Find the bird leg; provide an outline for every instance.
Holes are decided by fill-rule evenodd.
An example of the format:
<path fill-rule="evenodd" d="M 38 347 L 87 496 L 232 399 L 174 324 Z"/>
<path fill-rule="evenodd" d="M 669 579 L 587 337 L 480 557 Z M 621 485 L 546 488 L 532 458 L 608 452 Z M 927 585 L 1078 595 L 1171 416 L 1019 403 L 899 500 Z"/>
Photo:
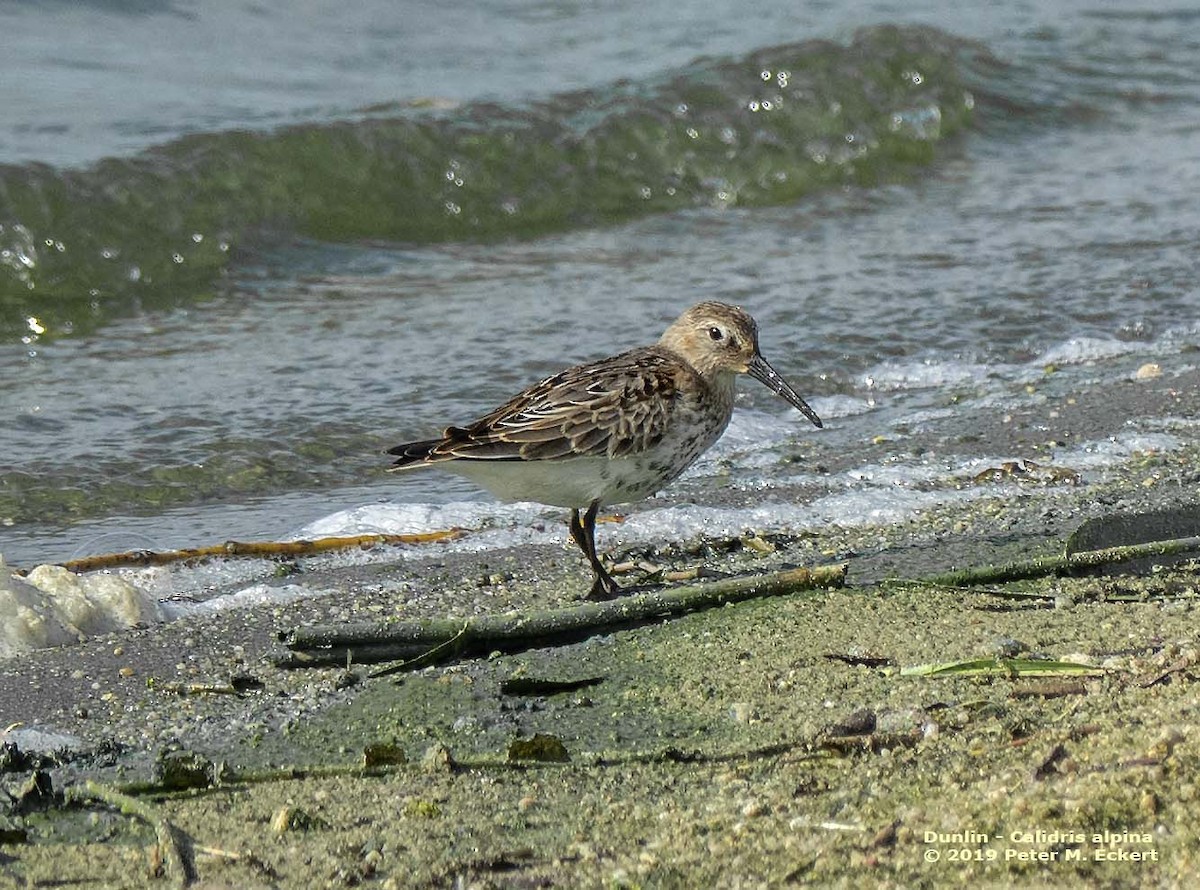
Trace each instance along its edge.
<path fill-rule="evenodd" d="M 581 520 L 578 509 L 572 508 L 569 524 L 571 537 L 583 552 L 595 574 L 595 580 L 586 599 L 593 600 L 609 600 L 620 594 L 622 589 L 619 585 L 604 568 L 597 554 L 594 537 L 595 533 L 595 521 L 599 506 L 599 501 L 593 501 Z"/>

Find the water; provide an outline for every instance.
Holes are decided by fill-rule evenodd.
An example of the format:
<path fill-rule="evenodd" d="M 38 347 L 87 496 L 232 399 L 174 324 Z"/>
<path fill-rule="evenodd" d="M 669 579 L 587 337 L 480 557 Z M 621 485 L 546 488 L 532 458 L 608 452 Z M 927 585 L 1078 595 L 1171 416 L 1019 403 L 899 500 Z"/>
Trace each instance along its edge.
<path fill-rule="evenodd" d="M 997 456 L 982 445 L 934 465 L 902 460 L 885 483 L 864 444 L 950 412 L 1004 412 L 1055 364 L 1057 387 L 1104 387 L 1150 359 L 1180 370 L 1195 363 L 1200 245 L 1200 14 L 1140 4 L 987 5 L 968 14 L 947 3 L 756 4 L 754 14 L 702 4 L 481 3 L 453 10 L 431 4 L 298 5 L 115 3 L 0 3 L 0 81 L 9 86 L 0 134 L 0 552 L 22 566 L 100 552 L 363 530 L 415 530 L 465 519 L 500 529 L 484 545 L 561 536 L 556 511 L 497 505 L 464 481 L 439 474 L 386 477 L 381 449 L 468 419 L 548 372 L 651 340 L 686 305 L 706 297 L 742 303 L 760 320 L 764 353 L 829 422 L 816 434 L 766 390 L 747 382 L 730 436 L 663 500 L 646 503 L 620 532 L 634 537 L 761 524 L 807 528 L 869 515 L 886 522 L 925 503 L 921 474 L 956 475 Z M 750 494 L 806 470 L 780 460 L 799 441 L 838 466 L 836 475 L 811 479 L 813 498 L 764 510 Z M 704 505 L 716 475 L 748 494 L 743 505 Z"/>

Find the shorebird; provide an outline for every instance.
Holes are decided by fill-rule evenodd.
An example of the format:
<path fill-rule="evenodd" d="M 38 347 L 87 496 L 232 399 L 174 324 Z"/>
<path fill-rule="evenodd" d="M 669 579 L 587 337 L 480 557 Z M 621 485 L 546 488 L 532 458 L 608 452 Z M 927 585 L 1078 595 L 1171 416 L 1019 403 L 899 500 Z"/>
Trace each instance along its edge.
<path fill-rule="evenodd" d="M 393 471 L 434 465 L 463 476 L 505 500 L 534 502 L 570 508 L 569 534 L 586 556 L 595 577 L 588 599 L 611 599 L 622 589 L 605 569 L 595 549 L 595 522 L 600 507 L 644 499 L 673 481 L 722 435 L 732 415 L 736 375 L 746 373 L 766 385 L 803 413 L 817 427 L 823 426 L 819 417 L 760 354 L 756 321 L 741 308 L 711 300 L 691 307 L 666 329 L 656 345 L 638 348 L 599 361 L 575 366 L 545 379 L 469 425 L 447 427 L 439 438 L 402 444 L 386 452 L 397 457 Z"/>

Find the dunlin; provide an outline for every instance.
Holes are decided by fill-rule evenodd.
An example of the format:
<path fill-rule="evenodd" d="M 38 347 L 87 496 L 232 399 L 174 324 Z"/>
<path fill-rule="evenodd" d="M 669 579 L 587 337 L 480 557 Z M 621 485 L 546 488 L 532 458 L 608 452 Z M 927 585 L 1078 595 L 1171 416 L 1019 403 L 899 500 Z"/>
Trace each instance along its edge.
<path fill-rule="evenodd" d="M 586 556 L 596 576 L 588 598 L 607 600 L 622 590 L 602 565 L 595 546 L 595 523 L 599 507 L 644 499 L 675 479 L 721 436 L 732 415 L 736 375 L 746 373 L 765 384 L 802 412 L 817 428 L 823 425 L 816 413 L 775 371 L 759 352 L 757 324 L 743 309 L 718 302 L 703 302 L 689 309 L 665 331 L 657 344 L 565 370 L 544 380 L 467 426 L 447 428 L 439 438 L 399 445 L 387 452 L 397 456 L 393 470 L 435 465 L 468 478 L 504 500 L 530 501 L 571 508 L 569 527 L 572 538 Z"/>

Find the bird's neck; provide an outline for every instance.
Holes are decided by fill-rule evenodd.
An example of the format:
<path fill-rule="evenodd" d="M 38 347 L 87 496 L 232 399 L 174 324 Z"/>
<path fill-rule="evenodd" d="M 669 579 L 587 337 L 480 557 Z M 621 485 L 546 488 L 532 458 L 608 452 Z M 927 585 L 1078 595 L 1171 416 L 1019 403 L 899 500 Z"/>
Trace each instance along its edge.
<path fill-rule="evenodd" d="M 731 371 L 719 370 L 702 376 L 722 403 L 732 406 L 734 396 L 737 374 Z"/>

